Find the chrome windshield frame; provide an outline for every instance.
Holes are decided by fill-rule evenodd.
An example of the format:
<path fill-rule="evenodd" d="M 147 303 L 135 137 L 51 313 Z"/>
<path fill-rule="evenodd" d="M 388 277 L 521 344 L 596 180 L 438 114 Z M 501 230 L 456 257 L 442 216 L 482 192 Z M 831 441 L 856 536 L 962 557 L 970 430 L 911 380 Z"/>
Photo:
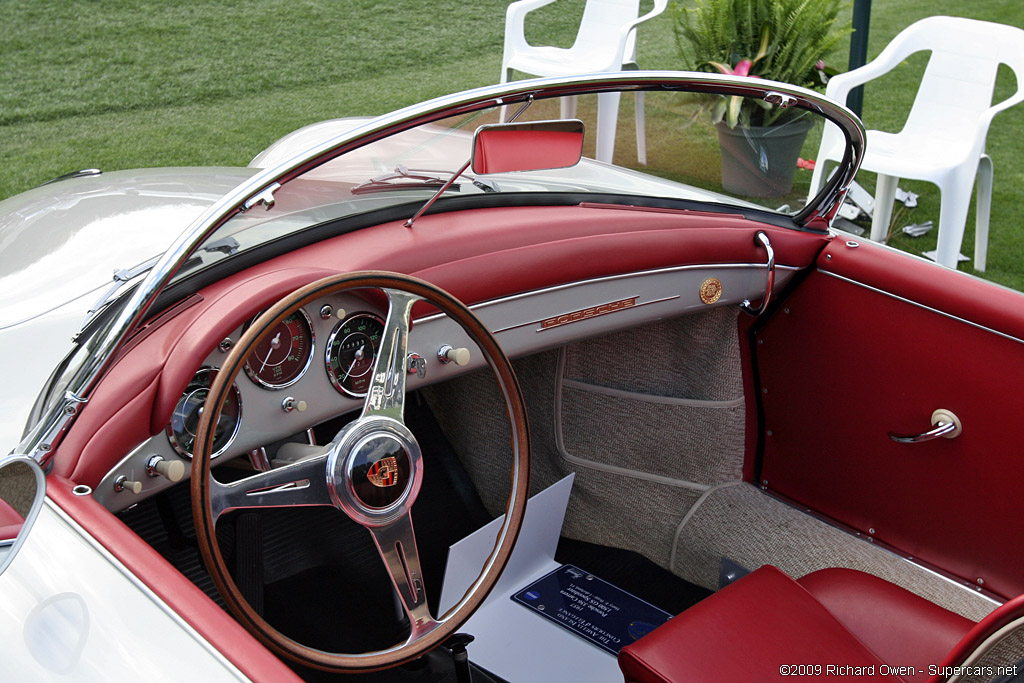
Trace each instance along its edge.
<path fill-rule="evenodd" d="M 423 102 L 374 119 L 347 132 L 316 145 L 282 163 L 260 171 L 228 193 L 195 219 L 156 263 L 146 278 L 132 291 L 130 300 L 94 343 L 90 356 L 79 362 L 59 401 L 55 396 L 15 450 L 45 464 L 131 334 L 139 327 L 159 294 L 207 239 L 229 219 L 258 205 L 277 184 L 283 185 L 313 168 L 351 150 L 400 132 L 441 118 L 468 113 L 485 107 L 519 103 L 528 99 L 637 90 L 670 90 L 764 97 L 770 93 L 788 96 L 792 105 L 820 114 L 840 127 L 847 140 L 846 155 L 822 191 L 793 219 L 799 227 L 826 232 L 847 192 L 862 159 L 865 137 L 863 125 L 850 111 L 817 92 L 773 81 L 715 74 L 662 71 L 631 71 L 567 77 L 526 80 L 484 87 Z"/>

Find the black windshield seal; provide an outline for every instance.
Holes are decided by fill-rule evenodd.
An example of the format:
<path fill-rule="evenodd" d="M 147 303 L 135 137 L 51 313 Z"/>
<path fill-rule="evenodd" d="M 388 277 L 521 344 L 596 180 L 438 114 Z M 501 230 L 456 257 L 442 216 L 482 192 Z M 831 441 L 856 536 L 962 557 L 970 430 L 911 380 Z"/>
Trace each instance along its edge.
<path fill-rule="evenodd" d="M 286 235 L 221 260 L 187 278 L 168 286 L 155 301 L 146 318 L 150 320 L 177 302 L 224 278 L 289 252 L 338 236 L 383 223 L 405 220 L 421 207 L 422 202 L 418 200 L 388 207 L 362 214 L 329 220 Z M 647 208 L 718 213 L 746 218 L 760 223 L 803 232 L 819 232 L 802 227 L 790 216 L 769 211 L 685 199 L 585 192 L 563 193 L 539 192 L 493 194 L 487 193 L 445 198 L 437 202 L 427 214 L 437 214 L 487 208 L 542 206 L 574 206 L 582 204 L 600 204 Z"/>

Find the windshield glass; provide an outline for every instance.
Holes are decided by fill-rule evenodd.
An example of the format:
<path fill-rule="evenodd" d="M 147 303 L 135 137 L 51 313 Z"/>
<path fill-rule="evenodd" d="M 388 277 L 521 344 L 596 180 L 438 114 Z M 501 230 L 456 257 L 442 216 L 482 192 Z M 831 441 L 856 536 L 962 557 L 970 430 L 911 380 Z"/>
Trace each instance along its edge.
<path fill-rule="evenodd" d="M 616 108 L 613 95 L 596 95 L 541 99 L 528 103 L 485 108 L 409 128 L 347 152 L 287 182 L 275 191 L 271 208 L 259 205 L 232 218 L 219 228 L 179 274 L 180 278 L 233 254 L 327 221 L 408 204 L 407 219 L 471 159 L 474 132 L 481 126 L 514 119 L 519 122 L 577 118 L 585 125 L 583 160 L 572 168 L 475 175 L 468 168 L 443 194 L 437 205 L 440 209 L 447 198 L 488 194 L 488 200 L 499 204 L 504 196 L 522 193 L 598 193 L 635 197 L 661 197 L 737 207 L 764 209 L 792 215 L 800 211 L 812 191 L 812 161 L 818 153 L 824 126 L 836 140 L 835 159 L 843 157 L 843 137 L 836 126 L 816 113 L 794 107 L 785 110 L 763 99 L 687 92 L 646 91 L 639 102 L 635 92 L 623 92 Z M 295 149 L 289 149 L 287 138 L 275 152 L 280 159 L 295 155 L 316 138 L 316 125 L 295 136 Z M 324 140 L 347 127 L 344 121 L 322 123 Z"/>

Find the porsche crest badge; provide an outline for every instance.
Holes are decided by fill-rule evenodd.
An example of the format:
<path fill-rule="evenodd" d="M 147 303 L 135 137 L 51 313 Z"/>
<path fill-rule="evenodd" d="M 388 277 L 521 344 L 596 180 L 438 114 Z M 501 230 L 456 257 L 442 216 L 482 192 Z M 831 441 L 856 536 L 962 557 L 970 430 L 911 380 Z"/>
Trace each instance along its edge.
<path fill-rule="evenodd" d="M 700 285 L 699 294 L 701 301 L 705 304 L 712 304 L 718 301 L 722 293 L 723 288 L 721 281 L 717 278 L 712 277 L 704 280 Z"/>
<path fill-rule="evenodd" d="M 398 483 L 398 466 L 396 458 L 394 456 L 383 458 L 372 465 L 367 472 L 367 479 L 376 487 L 384 488 L 393 486 Z"/>

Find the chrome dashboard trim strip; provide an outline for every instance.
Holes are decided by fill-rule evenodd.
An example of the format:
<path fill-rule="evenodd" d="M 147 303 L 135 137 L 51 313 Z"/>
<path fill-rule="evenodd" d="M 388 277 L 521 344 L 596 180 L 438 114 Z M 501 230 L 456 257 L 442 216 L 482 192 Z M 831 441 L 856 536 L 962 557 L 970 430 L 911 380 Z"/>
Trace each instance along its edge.
<path fill-rule="evenodd" d="M 817 271 L 823 274 L 869 290 L 903 302 L 975 328 L 998 336 L 1014 342 L 1024 344 L 1024 339 L 1019 338 L 994 329 L 951 314 L 915 301 L 862 282 L 828 271 L 819 269 Z"/>
<path fill-rule="evenodd" d="M 697 264 L 669 267 L 604 276 L 546 287 L 469 305 L 468 308 L 475 312 L 494 306 L 521 299 L 576 287 L 637 277 L 694 270 L 721 269 L 751 269 L 764 270 L 764 264 L 754 263 L 733 263 L 729 264 Z M 445 317 L 443 313 L 436 313 L 415 319 L 414 323 L 421 324 Z M 531 321 L 492 331 L 494 334 L 540 322 Z M 777 265 L 776 270 L 799 272 L 802 268 L 795 266 Z M 634 307 L 666 301 L 679 297 L 675 296 L 639 304 Z"/>

